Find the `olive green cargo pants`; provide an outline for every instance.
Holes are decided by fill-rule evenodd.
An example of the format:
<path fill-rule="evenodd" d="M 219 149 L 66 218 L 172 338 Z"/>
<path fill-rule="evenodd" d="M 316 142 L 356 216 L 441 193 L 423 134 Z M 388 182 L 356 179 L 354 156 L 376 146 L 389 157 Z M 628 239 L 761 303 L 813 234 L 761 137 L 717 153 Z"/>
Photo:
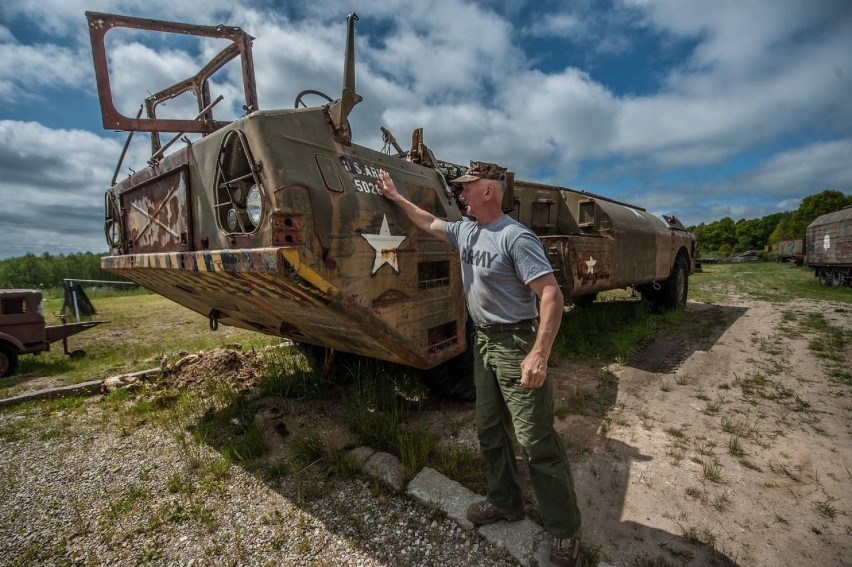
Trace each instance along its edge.
<path fill-rule="evenodd" d="M 535 333 L 531 330 L 506 331 L 487 334 L 479 330 L 474 334 L 475 348 L 476 425 L 481 449 L 489 465 L 487 499 L 496 506 L 503 508 L 514 508 L 523 503 L 523 494 L 520 486 L 511 431 L 528 455 L 531 478 L 545 529 L 555 537 L 569 537 L 579 530 L 581 521 L 571 473 L 563 441 L 553 427 L 554 415 L 553 386 L 549 375 L 542 387 L 535 389 L 521 388 L 520 383 L 520 365 L 534 343 Z"/>

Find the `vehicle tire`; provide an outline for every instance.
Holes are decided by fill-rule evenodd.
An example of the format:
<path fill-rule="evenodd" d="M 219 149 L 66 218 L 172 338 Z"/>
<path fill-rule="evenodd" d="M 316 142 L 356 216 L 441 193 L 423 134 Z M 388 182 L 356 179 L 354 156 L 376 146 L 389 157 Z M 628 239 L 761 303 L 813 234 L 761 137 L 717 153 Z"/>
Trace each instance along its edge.
<path fill-rule="evenodd" d="M 588 308 L 596 301 L 598 294 L 593 292 L 592 294 L 588 294 L 570 298 L 571 303 L 578 308 Z"/>
<path fill-rule="evenodd" d="M 688 294 L 688 267 L 686 259 L 682 255 L 677 257 L 670 276 L 660 284 L 659 289 L 655 289 L 651 286 L 644 286 L 640 289 L 643 299 L 649 303 L 652 311 L 659 312 L 681 309 L 685 308 Z"/>
<path fill-rule="evenodd" d="M 831 272 L 831 283 L 832 287 L 841 287 L 843 280 L 843 275 L 840 269 L 834 268 Z"/>
<path fill-rule="evenodd" d="M 470 344 L 468 349 L 463 353 L 433 368 L 419 371 L 421 378 L 432 393 L 441 398 L 471 401 L 475 399 L 475 387 L 473 377 L 473 348 Z"/>
<path fill-rule="evenodd" d="M 468 348 L 461 354 L 430 369 L 419 370 L 419 375 L 431 392 L 441 398 L 469 401 L 475 399 L 475 389 L 473 373 L 474 364 L 473 333 L 474 329 L 472 321 L 469 319 L 466 325 L 467 344 Z"/>
<path fill-rule="evenodd" d="M 831 285 L 831 275 L 828 269 L 822 268 L 817 268 L 820 284 L 824 286 L 828 286 Z"/>
<path fill-rule="evenodd" d="M 0 378 L 13 375 L 16 371 L 19 363 L 19 359 L 17 351 L 13 346 L 6 343 L 0 343 Z"/>
<path fill-rule="evenodd" d="M 344 359 L 338 351 L 326 347 L 305 343 L 294 342 L 295 347 L 305 355 L 313 365 L 316 371 L 325 376 L 330 376 L 336 363 Z"/>

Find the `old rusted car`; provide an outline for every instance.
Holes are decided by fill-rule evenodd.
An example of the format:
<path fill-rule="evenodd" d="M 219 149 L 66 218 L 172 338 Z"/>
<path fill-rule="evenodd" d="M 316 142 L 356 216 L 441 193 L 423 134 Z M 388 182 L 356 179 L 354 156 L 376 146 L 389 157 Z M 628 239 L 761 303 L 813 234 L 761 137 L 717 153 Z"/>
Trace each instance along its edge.
<path fill-rule="evenodd" d="M 419 206 L 449 221 L 463 218 L 451 180 L 466 169 L 438 159 L 424 142 L 421 128 L 413 132 L 411 148 L 403 151 L 386 129 L 382 130 L 397 152 L 373 150 L 353 143 L 348 116 L 361 97 L 355 92 L 354 13 L 349 16 L 342 94 L 334 99 L 316 91 L 302 91 L 292 109 L 260 110 L 256 93 L 251 47 L 253 38 L 237 27 L 192 25 L 87 12 L 105 129 L 150 132 L 152 148 L 148 166 L 111 185 L 105 195 L 105 233 L 111 253 L 101 261 L 103 268 L 130 279 L 209 318 L 211 329 L 220 324 L 237 326 L 324 348 L 329 360 L 338 350 L 429 370 L 459 361 L 467 348 L 467 312 L 463 296 L 458 254 L 442 241 L 420 231 L 382 197 L 376 183 L 380 169 L 388 171 L 401 191 Z M 659 219 L 642 208 L 577 190 L 513 179 L 506 194 L 505 210 L 539 234 L 566 297 L 589 301 L 600 291 L 633 286 L 654 305 L 665 309 L 685 305 L 696 249 L 696 239 L 674 218 Z M 149 96 L 136 117 L 120 113 L 112 102 L 105 34 L 122 27 L 229 40 L 230 44 L 194 76 Z M 240 59 L 245 114 L 231 121 L 216 121 L 209 78 L 228 61 Z M 159 105 L 189 91 L 197 97 L 197 115 L 184 119 L 158 117 Z M 306 107 L 307 95 L 324 99 L 322 105 Z M 171 153 L 165 151 L 181 138 L 185 141 Z M 165 144 L 160 137 L 165 131 L 173 135 Z"/>
<path fill-rule="evenodd" d="M 50 326 L 46 325 L 41 292 L 36 290 L 16 289 L 0 289 L 0 378 L 14 374 L 18 367 L 20 354 L 37 354 L 50 350 L 51 343 L 62 341 L 65 354 L 76 357 L 85 354 L 82 350 L 69 351 L 67 341 L 69 337 L 99 325 L 102 321 L 84 321 Z"/>

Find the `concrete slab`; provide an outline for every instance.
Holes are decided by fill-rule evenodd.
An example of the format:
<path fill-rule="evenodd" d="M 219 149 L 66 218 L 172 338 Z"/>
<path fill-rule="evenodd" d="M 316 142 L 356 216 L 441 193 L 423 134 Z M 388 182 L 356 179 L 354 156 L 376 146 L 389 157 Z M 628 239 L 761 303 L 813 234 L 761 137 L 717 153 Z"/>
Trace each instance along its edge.
<path fill-rule="evenodd" d="M 101 380 L 95 380 L 72 385 L 52 388 L 21 394 L 7 398 L 0 399 L 0 407 L 8 407 L 27 402 L 41 400 L 51 400 L 66 397 L 89 396 L 99 394 L 101 390 Z"/>
<path fill-rule="evenodd" d="M 468 506 L 478 498 L 476 494 L 459 483 L 431 468 L 425 467 L 409 482 L 406 493 L 423 503 L 440 509 L 450 518 L 466 528 L 474 528 L 473 524 L 466 518 L 465 512 Z"/>
<path fill-rule="evenodd" d="M 118 384 L 125 384 L 151 378 L 158 375 L 162 372 L 159 368 L 155 368 L 111 377 L 104 380 L 96 380 L 70 385 L 50 388 L 21 394 L 7 398 L 0 399 L 0 407 L 8 407 L 31 401 L 48 400 L 69 397 L 98 395 L 106 391 L 104 384 L 112 384 L 110 391 L 116 388 Z"/>
<path fill-rule="evenodd" d="M 466 509 L 470 504 L 483 498 L 455 481 L 428 467 L 424 467 L 421 471 L 408 485 L 407 493 L 423 503 L 443 510 L 447 516 L 468 529 L 476 527 L 466 518 Z M 503 547 L 523 565 L 534 565 L 547 566 L 550 538 L 541 526 L 528 519 L 517 522 L 500 521 L 477 529 L 489 542 Z"/>

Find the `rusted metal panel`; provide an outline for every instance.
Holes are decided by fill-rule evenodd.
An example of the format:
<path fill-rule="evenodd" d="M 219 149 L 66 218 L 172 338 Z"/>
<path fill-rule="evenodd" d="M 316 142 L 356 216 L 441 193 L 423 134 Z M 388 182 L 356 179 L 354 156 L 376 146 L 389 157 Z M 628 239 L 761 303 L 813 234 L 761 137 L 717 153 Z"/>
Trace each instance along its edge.
<path fill-rule="evenodd" d="M 346 351 L 423 368 L 431 367 L 460 353 L 466 348 L 463 328 L 448 336 L 428 323 L 420 320 L 418 310 L 411 307 L 415 301 L 434 307 L 441 294 L 440 290 L 430 290 L 409 299 L 392 311 L 387 307 L 377 310 L 367 309 L 351 301 L 338 289 L 311 268 L 312 263 L 303 261 L 298 251 L 290 247 L 247 250 L 113 256 L 103 259 L 103 268 L 128 278 L 208 317 L 215 312 L 217 320 L 225 324 L 341 349 Z M 389 323 L 388 319 L 399 321 L 409 320 L 413 325 L 398 327 Z"/>
<path fill-rule="evenodd" d="M 152 113 L 156 104 L 185 92 L 194 92 L 198 100 L 199 111 L 210 104 L 207 82 L 209 77 L 237 55 L 241 56 L 244 81 L 245 106 L 250 111 L 258 108 L 251 44 L 254 38 L 238 27 L 195 25 L 92 12 L 87 12 L 96 78 L 104 128 L 108 129 L 130 131 L 211 133 L 229 122 L 216 122 L 210 117 L 200 120 L 158 119 L 152 116 L 148 118 L 134 118 L 126 116 L 117 110 L 113 102 L 105 43 L 105 33 L 115 28 L 123 28 L 189 35 L 230 40 L 232 44 L 216 56 L 194 76 L 154 95 L 148 111 Z"/>
<path fill-rule="evenodd" d="M 389 172 L 399 190 L 415 205 L 449 222 L 464 218 L 448 182 L 450 167 L 436 159 L 415 129 L 410 152 L 393 156 L 350 143 L 345 117 L 355 100 L 353 60 L 347 55 L 345 88 L 341 98 L 321 107 L 259 111 L 249 103 L 250 114 L 221 126 L 205 113 L 195 127 L 208 135 L 167 156 L 109 189 L 107 219 L 121 217 L 122 238 L 102 261 L 103 266 L 218 322 L 421 368 L 431 368 L 465 351 L 467 317 L 458 253 L 446 242 L 418 229 L 400 210 L 382 196 L 376 183 L 381 169 Z M 666 224 L 643 209 L 578 190 L 515 180 L 504 207 L 515 206 L 510 214 L 538 233 L 566 296 L 585 295 L 607 289 L 648 284 L 669 278 L 679 254 L 694 257 L 694 239 L 676 221 Z M 93 16 L 89 18 L 103 104 L 109 88 L 102 42 L 107 27 L 120 25 L 198 35 L 214 34 L 214 30 L 190 25 Z M 156 101 L 167 99 L 186 86 L 198 90 L 201 104 L 209 99 L 208 85 L 193 78 L 156 94 L 149 102 L 149 121 L 121 122 L 122 127 L 154 130 L 186 126 L 152 120 Z M 243 47 L 238 50 L 250 63 L 250 37 L 228 28 L 215 28 Z M 232 46 L 195 75 L 204 78 L 235 52 Z M 253 91 L 253 75 L 244 64 L 246 92 Z M 114 118 L 105 108 L 105 125 Z"/>
<path fill-rule="evenodd" d="M 852 267 L 852 207 L 848 207 L 841 210 L 818 217 L 806 228 L 807 244 L 806 263 L 811 266 L 846 267 Z"/>
<path fill-rule="evenodd" d="M 188 204 L 189 180 L 187 167 L 180 167 L 119 194 L 120 206 L 125 216 L 124 223 L 127 248 L 135 253 L 156 252 L 163 252 L 188 249 L 190 241 L 190 216 Z"/>
<path fill-rule="evenodd" d="M 550 260 L 554 267 L 554 273 L 566 297 L 574 297 L 586 295 L 615 287 L 613 259 L 613 243 L 611 239 L 596 237 L 583 237 L 545 236 L 541 239 Z"/>
<path fill-rule="evenodd" d="M 9 289 L 11 290 L 0 290 L 0 336 L 16 345 L 21 352 L 27 351 L 28 345 L 45 343 L 45 320 L 39 309 L 42 299 L 41 291 L 27 290 Z"/>

